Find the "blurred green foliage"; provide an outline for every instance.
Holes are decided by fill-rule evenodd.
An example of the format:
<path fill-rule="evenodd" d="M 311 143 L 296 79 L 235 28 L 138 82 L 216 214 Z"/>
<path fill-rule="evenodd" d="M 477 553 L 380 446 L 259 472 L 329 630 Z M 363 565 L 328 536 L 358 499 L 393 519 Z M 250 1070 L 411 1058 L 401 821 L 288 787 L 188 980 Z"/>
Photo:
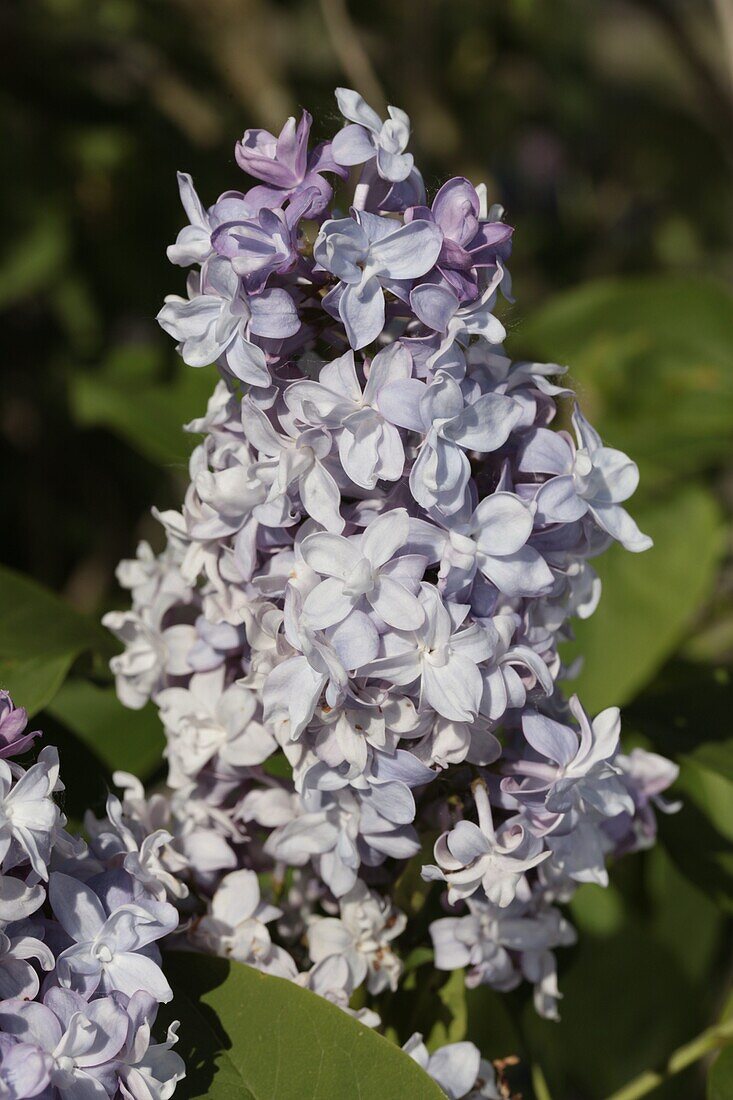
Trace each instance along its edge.
<path fill-rule="evenodd" d="M 505 312 L 512 353 L 565 363 L 587 411 L 608 441 L 638 459 L 643 481 L 632 511 L 657 544 L 642 557 L 611 551 L 599 564 L 605 589 L 600 608 L 567 649 L 586 658 L 577 686 L 591 709 L 624 702 L 626 740 L 675 756 L 684 811 L 661 821 L 660 848 L 613 870 L 609 891 L 583 886 L 571 905 L 580 945 L 560 953 L 563 1021 L 557 1026 L 537 1019 L 525 993 L 470 992 L 430 970 L 429 954 L 413 952 L 405 992 L 395 996 L 389 1032 L 404 1039 L 438 999 L 442 1007 L 433 1043 L 467 1034 L 495 1059 L 518 1053 L 522 1064 L 506 1071 L 514 1089 L 543 1100 L 540 1065 L 553 1100 L 600 1100 L 720 1017 L 730 979 L 733 900 L 733 589 L 730 512 L 733 501 L 733 231 L 730 202 L 733 161 L 733 15 L 729 0 L 412 0 L 346 4 L 343 0 L 7 0 L 0 7 L 0 110 L 8 161 L 0 183 L 5 228 L 0 249 L 0 301 L 5 349 L 0 451 L 5 477 L 0 613 L 0 676 L 32 710 L 47 707 L 39 722 L 63 751 L 69 815 L 100 799 L 115 767 L 153 775 L 162 742 L 154 713 L 126 713 L 116 703 L 105 664 L 114 646 L 95 624 L 103 610 L 126 602 L 114 585 L 114 566 L 143 536 L 161 544 L 148 508 L 174 506 L 183 492 L 191 441 L 178 426 L 203 412 L 213 373 L 183 369 L 153 320 L 164 294 L 182 290 L 183 274 L 167 265 L 165 250 L 182 221 L 175 184 L 175 169 L 191 171 L 206 202 L 240 182 L 232 145 L 246 125 L 276 126 L 301 103 L 313 110 L 317 137 L 335 117 L 334 85 L 357 86 L 378 108 L 383 97 L 404 107 L 413 119 L 413 147 L 431 190 L 451 173 L 484 181 L 517 230 L 512 268 L 518 303 Z M 654 1093 L 664 1100 L 703 1100 L 705 1064 L 693 1066 Z M 714 1061 L 707 1089 L 710 1100 L 733 1097 L 733 1061 L 729 1047 Z M 421 882 L 410 867 L 403 876 L 406 899 L 419 920 Z"/>

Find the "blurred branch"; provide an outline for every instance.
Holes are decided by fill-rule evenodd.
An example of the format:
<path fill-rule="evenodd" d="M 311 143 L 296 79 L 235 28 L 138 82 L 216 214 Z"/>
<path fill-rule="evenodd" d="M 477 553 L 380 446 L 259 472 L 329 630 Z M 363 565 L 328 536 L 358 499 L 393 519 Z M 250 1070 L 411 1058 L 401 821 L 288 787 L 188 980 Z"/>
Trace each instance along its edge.
<path fill-rule="evenodd" d="M 614 1092 L 607 1100 L 639 1100 L 655 1090 L 671 1078 L 689 1067 L 706 1056 L 717 1051 L 733 1039 L 733 1020 L 727 1020 L 708 1029 L 691 1041 L 677 1049 L 670 1057 L 665 1067 L 660 1071 L 646 1071 L 618 1091 Z"/>
<path fill-rule="evenodd" d="M 721 84 L 713 68 L 691 32 L 688 20 L 671 0 L 643 0 L 641 7 L 652 15 L 666 32 L 668 37 L 685 63 L 696 84 L 702 107 L 702 116 L 705 123 L 716 136 L 727 159 L 733 163 L 733 95 L 728 87 Z M 730 8 L 730 0 L 717 0 L 717 7 Z"/>
<path fill-rule="evenodd" d="M 173 72 L 162 67 L 151 77 L 150 84 L 151 98 L 161 113 L 169 118 L 195 145 L 206 146 L 216 145 L 221 133 L 220 119 L 212 108 L 191 87 L 186 84 Z"/>
<path fill-rule="evenodd" d="M 319 0 L 325 26 L 335 54 L 345 74 L 354 88 L 381 114 L 385 114 L 387 103 L 385 93 L 369 57 L 360 40 L 359 35 L 347 8 L 346 0 Z"/>
<path fill-rule="evenodd" d="M 179 4 L 187 9 L 207 44 L 211 59 L 236 97 L 254 116 L 254 124 L 279 129 L 284 119 L 293 112 L 294 105 L 289 91 L 280 77 L 281 64 L 277 48 L 277 23 L 259 0 L 178 0 Z"/>
<path fill-rule="evenodd" d="M 462 137 L 460 129 L 452 114 L 449 101 L 436 85 L 435 73 L 440 64 L 436 54 L 440 36 L 436 23 L 436 7 L 421 0 L 402 0 L 399 12 L 401 29 L 398 41 L 410 41 L 411 47 L 400 60 L 406 108 L 415 125 L 416 137 L 419 147 L 442 159 L 460 153 Z"/>
<path fill-rule="evenodd" d="M 731 96 L 733 93 L 733 0 L 713 0 L 713 5 L 715 9 L 725 52 L 725 60 L 729 79 Z"/>
<path fill-rule="evenodd" d="M 535 1100 L 552 1100 L 551 1094 L 544 1074 L 539 1064 L 536 1063 L 531 1066 L 531 1076 L 532 1084 L 535 1095 Z"/>

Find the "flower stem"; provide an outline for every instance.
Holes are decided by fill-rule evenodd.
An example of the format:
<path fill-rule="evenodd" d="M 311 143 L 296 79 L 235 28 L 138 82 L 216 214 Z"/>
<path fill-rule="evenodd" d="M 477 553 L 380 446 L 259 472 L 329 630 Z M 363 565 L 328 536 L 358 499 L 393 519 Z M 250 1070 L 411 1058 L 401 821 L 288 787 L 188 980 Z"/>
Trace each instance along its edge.
<path fill-rule="evenodd" d="M 658 1071 L 648 1070 L 611 1095 L 607 1100 L 636 1100 L 649 1094 L 670 1078 L 684 1070 L 707 1055 L 733 1040 L 733 1019 L 729 1019 L 708 1028 L 698 1036 L 682 1046 L 672 1053 L 663 1069 Z"/>
<path fill-rule="evenodd" d="M 552 1100 L 551 1094 L 543 1072 L 539 1064 L 536 1063 L 531 1066 L 531 1077 L 532 1085 L 535 1097 L 535 1100 Z"/>

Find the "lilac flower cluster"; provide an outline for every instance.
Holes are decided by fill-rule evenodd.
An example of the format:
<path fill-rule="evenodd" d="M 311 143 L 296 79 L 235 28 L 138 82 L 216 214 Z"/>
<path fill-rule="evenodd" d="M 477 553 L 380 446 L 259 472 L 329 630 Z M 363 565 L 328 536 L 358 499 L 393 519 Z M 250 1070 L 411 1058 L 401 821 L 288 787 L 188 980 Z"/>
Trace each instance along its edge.
<path fill-rule="evenodd" d="M 205 415 L 187 427 L 203 437 L 190 460 L 190 483 L 182 510 L 158 513 L 168 544 L 158 556 L 145 543 L 117 574 L 133 606 L 104 620 L 125 646 L 112 663 L 120 699 L 132 708 L 154 699 L 166 729 L 170 795 L 146 802 L 142 790 L 129 785 L 123 811 L 144 829 L 163 828 L 175 837 L 166 870 L 193 888 L 201 918 L 189 933 L 193 944 L 298 982 L 349 1010 L 349 996 L 363 983 L 372 996 L 396 987 L 401 973 L 399 938 L 411 930 L 392 900 L 395 882 L 430 834 L 441 833 L 423 875 L 448 912 L 430 926 L 436 966 L 506 991 L 527 979 L 541 1014 L 556 1016 L 555 948 L 573 941 L 573 931 L 557 907 L 583 882 L 606 883 L 608 858 L 653 842 L 655 805 L 676 774 L 673 765 L 650 753 L 621 754 L 619 712 L 613 707 L 591 721 L 576 698 L 566 702 L 556 684 L 567 672 L 557 651 L 573 617 L 593 614 L 601 588 L 590 561 L 615 540 L 635 553 L 651 545 L 623 506 L 638 484 L 636 465 L 604 444 L 577 406 L 558 365 L 510 361 L 495 307 L 510 291 L 507 267 L 512 232 L 481 188 L 460 177 L 444 183 L 430 205 L 408 146 L 409 118 L 395 107 L 383 121 L 355 92 L 339 88 L 336 99 L 346 123 L 331 141 L 308 150 L 311 116 L 288 120 L 279 135 L 249 129 L 235 148 L 237 163 L 256 183 L 204 207 L 187 175 L 178 179 L 189 222 L 167 253 L 174 264 L 190 268 L 186 297 L 168 296 L 158 318 L 190 368 L 216 362 L 220 376 Z M 371 1007 L 358 1011 L 367 1023 L 379 1022 Z M 553 429 L 561 409 L 570 428 Z"/>
<path fill-rule="evenodd" d="M 53 796 L 62 791 L 57 750 L 47 745 L 27 771 L 13 759 L 27 749 L 38 733 L 25 733 L 27 713 L 13 704 L 7 692 L 0 692 L 0 1096 L 9 1100 L 41 1097 L 45 1100 L 169 1100 L 184 1072 L 182 1060 L 171 1049 L 176 1040 L 176 1025 L 172 1025 L 164 1042 L 156 1044 L 151 1035 L 159 1002 L 168 1002 L 173 995 L 160 967 L 157 941 L 178 927 L 178 912 L 165 898 L 166 882 L 150 853 L 164 843 L 164 837 L 135 835 L 123 821 L 118 800 L 110 797 L 108 818 L 100 828 L 105 841 L 88 847 L 65 830 L 66 820 Z"/>

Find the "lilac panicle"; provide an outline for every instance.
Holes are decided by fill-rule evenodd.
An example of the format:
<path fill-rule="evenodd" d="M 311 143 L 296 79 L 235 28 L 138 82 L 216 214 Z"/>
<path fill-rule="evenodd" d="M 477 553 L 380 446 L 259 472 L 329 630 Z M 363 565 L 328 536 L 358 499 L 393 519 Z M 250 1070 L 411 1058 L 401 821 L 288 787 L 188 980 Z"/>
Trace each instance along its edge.
<path fill-rule="evenodd" d="M 249 129 L 235 148 L 242 176 L 208 208 L 184 174 L 178 179 L 188 223 L 168 252 L 173 264 L 191 267 L 185 296 L 169 295 L 158 318 L 189 368 L 216 363 L 220 377 L 205 414 L 187 427 L 200 437 L 189 462 L 189 484 L 181 509 L 158 514 L 167 540 L 161 555 L 145 544 L 118 571 L 132 608 L 104 619 L 125 646 L 112 664 L 121 701 L 136 708 L 153 699 L 166 729 L 169 790 L 148 798 L 132 777 L 118 776 L 124 797 L 109 804 L 108 821 L 88 824 L 94 856 L 121 869 L 133 886 L 123 930 L 111 932 L 104 897 L 90 929 L 73 929 L 62 965 L 66 989 L 96 982 L 100 997 L 127 997 L 145 937 L 167 934 L 171 904 L 196 916 L 183 933 L 192 947 L 240 960 L 313 989 L 348 1011 L 349 997 L 361 983 L 376 998 L 401 978 L 400 936 L 408 922 L 394 902 L 394 883 L 429 834 L 440 836 L 423 871 L 431 900 L 448 908 L 430 927 L 438 970 L 465 969 L 467 982 L 506 990 L 528 980 L 540 1014 L 555 1017 L 559 995 L 554 952 L 575 936 L 560 909 L 581 882 L 605 882 L 608 856 L 649 845 L 674 767 L 653 754 L 624 756 L 616 708 L 592 718 L 557 686 L 568 674 L 558 651 L 573 617 L 593 614 L 601 585 L 589 561 L 615 540 L 633 552 L 651 545 L 625 508 L 639 481 L 635 463 L 605 444 L 583 416 L 557 365 L 512 361 L 504 349 L 500 299 L 510 296 L 511 229 L 486 201 L 486 188 L 456 176 L 429 199 L 409 146 L 410 120 L 395 106 L 382 118 L 353 90 L 335 92 L 343 123 L 329 142 L 310 146 L 311 115 L 288 119 L 279 134 Z M 429 1055 L 416 1035 L 407 1049 L 451 1096 L 496 1096 L 494 1078 L 469 1043 Z M 555 430 L 558 398 L 573 405 L 572 433 Z M 101 936 L 117 967 L 87 965 Z M 370 1006 L 360 1016 L 373 1027 L 379 1019 Z"/>

